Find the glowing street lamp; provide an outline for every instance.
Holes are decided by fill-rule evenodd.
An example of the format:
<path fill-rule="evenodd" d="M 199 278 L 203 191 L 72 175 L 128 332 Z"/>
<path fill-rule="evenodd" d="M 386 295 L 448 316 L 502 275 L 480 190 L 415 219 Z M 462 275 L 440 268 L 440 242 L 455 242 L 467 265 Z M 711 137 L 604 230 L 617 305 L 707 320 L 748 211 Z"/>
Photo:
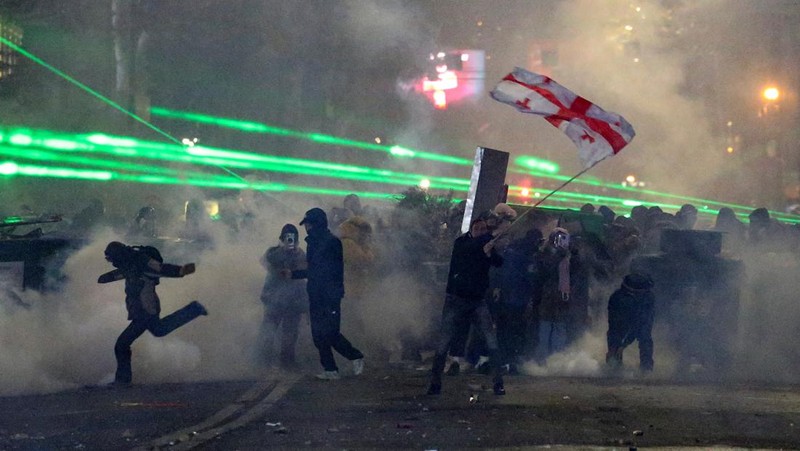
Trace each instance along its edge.
<path fill-rule="evenodd" d="M 773 85 L 767 85 L 761 92 L 761 96 L 763 103 L 760 109 L 758 116 L 763 117 L 767 116 L 771 112 L 777 112 L 780 108 L 779 101 L 782 95 L 782 94 L 779 88 Z"/>
<path fill-rule="evenodd" d="M 765 88 L 762 92 L 762 97 L 766 100 L 772 102 L 777 101 L 781 95 L 780 90 L 774 86 L 770 86 Z"/>

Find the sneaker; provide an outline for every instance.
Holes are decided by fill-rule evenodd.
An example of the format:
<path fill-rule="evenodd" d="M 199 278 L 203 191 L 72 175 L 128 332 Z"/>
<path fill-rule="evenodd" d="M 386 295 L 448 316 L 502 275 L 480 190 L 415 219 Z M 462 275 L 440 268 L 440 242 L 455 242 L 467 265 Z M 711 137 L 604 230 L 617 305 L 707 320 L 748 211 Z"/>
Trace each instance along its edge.
<path fill-rule="evenodd" d="M 207 310 L 200 302 L 195 300 L 191 302 L 191 306 L 192 305 L 196 308 L 199 315 L 201 316 L 205 316 L 209 315 Z"/>
<path fill-rule="evenodd" d="M 503 382 L 496 382 L 493 387 L 493 391 L 495 395 L 501 396 L 506 394 L 506 393 Z"/>
<path fill-rule="evenodd" d="M 323 372 L 316 375 L 314 376 L 318 379 L 323 380 L 339 380 L 340 378 L 338 371 L 323 371 Z"/>
<path fill-rule="evenodd" d="M 445 373 L 446 375 L 451 376 L 456 376 L 460 374 L 460 365 L 457 361 L 453 361 Z"/>
<path fill-rule="evenodd" d="M 126 389 L 132 387 L 132 382 L 115 381 L 105 385 L 104 388 L 111 389 Z"/>
<path fill-rule="evenodd" d="M 441 384 L 433 383 L 431 383 L 427 391 L 427 395 L 440 395 L 441 391 Z"/>
<path fill-rule="evenodd" d="M 352 361 L 353 369 L 353 374 L 357 376 L 362 374 L 364 369 L 364 360 L 363 358 L 359 358 Z"/>

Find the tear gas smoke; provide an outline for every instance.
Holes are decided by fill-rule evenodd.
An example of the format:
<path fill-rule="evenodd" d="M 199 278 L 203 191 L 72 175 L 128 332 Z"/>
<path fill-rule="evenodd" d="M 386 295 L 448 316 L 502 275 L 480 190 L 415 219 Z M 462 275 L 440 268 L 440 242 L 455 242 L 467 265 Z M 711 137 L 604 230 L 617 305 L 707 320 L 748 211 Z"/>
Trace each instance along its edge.
<path fill-rule="evenodd" d="M 711 151 L 718 141 L 702 98 L 680 95 L 687 77 L 687 44 L 659 35 L 657 17 L 665 2 L 640 2 L 651 19 L 636 22 L 638 45 L 648 52 L 635 64 L 610 37 L 608 26 L 630 13 L 628 1 L 597 1 L 549 2 L 508 2 L 516 8 L 497 7 L 498 2 L 438 2 L 429 9 L 439 14 L 426 17 L 424 5 L 412 2 L 342 1 L 335 23 L 317 33 L 308 24 L 324 24 L 328 9 L 303 8 L 301 3 L 284 2 L 276 12 L 290 39 L 268 39 L 267 47 L 247 56 L 247 67 L 260 69 L 241 78 L 260 78 L 265 93 L 282 76 L 292 81 L 273 89 L 296 95 L 284 110 L 260 96 L 250 104 L 251 91 L 237 101 L 207 99 L 219 89 L 224 97 L 230 92 L 205 84 L 182 91 L 187 104 L 206 104 L 259 120 L 263 117 L 299 118 L 305 123 L 305 111 L 324 107 L 308 99 L 341 86 L 321 81 L 341 79 L 348 94 L 340 111 L 378 105 L 376 92 L 388 96 L 386 88 L 370 82 L 371 78 L 396 80 L 402 67 L 423 63 L 429 52 L 438 48 L 470 48 L 474 41 L 449 37 L 439 29 L 472 27 L 476 18 L 485 18 L 487 29 L 506 25 L 493 20 L 512 11 L 516 21 L 495 35 L 485 87 L 489 88 L 515 65 L 528 66 L 529 39 L 540 29 L 561 42 L 559 69 L 554 78 L 587 98 L 626 117 L 638 131 L 632 146 L 592 170 L 593 174 L 613 180 L 632 169 L 640 180 L 652 180 L 659 190 L 708 196 L 706 190 L 720 166 L 719 154 Z M 255 208 L 255 228 L 233 241 L 219 224 L 208 225 L 215 247 L 200 254 L 162 249 L 166 262 L 183 263 L 196 260 L 198 272 L 182 279 L 163 279 L 158 289 L 164 315 L 197 298 L 211 313 L 160 339 L 144 334 L 133 346 L 134 381 L 149 382 L 253 377 L 257 372 L 252 356 L 263 310 L 257 298 L 265 276 L 257 260 L 275 241 L 283 223 L 297 223 L 306 209 L 335 203 L 330 198 L 282 196 Z M 114 370 L 113 342 L 127 324 L 122 283 L 97 285 L 97 276 L 110 268 L 101 255 L 109 240 L 130 241 L 107 229 L 97 231 L 88 244 L 71 255 L 62 269 L 67 279 L 62 291 L 42 294 L 30 290 L 19 294 L 30 309 L 16 304 L 0 292 L 0 394 L 56 391 L 110 380 Z M 456 115 L 435 115 L 427 101 L 408 93 L 407 102 L 388 107 L 407 110 L 389 139 L 411 147 L 441 149 L 468 159 L 479 144 L 511 152 L 513 158 L 532 153 L 560 163 L 566 172 L 578 172 L 573 144 L 544 121 L 537 121 L 484 100 Z M 745 255 L 748 277 L 742 300 L 734 377 L 795 381 L 800 373 L 792 332 L 800 317 L 800 307 L 795 301 L 797 259 L 789 255 L 777 255 L 769 266 Z M 23 203 L 43 211 L 68 213 L 80 209 L 91 196 L 101 197 L 113 222 L 126 224 L 150 194 L 160 194 L 164 209 L 177 217 L 187 199 L 206 197 L 200 191 L 107 185 L 101 193 L 87 184 L 0 180 L 1 213 L 14 214 Z M 419 338 L 429 331 L 425 317 L 437 321 L 444 292 L 428 297 L 431 287 L 415 286 L 403 273 L 373 280 L 374 291 L 363 305 L 343 304 L 346 335 L 349 321 L 358 318 L 364 339 L 373 339 L 389 351 L 404 337 Z M 603 314 L 601 310 L 591 332 L 563 354 L 551 357 L 546 368 L 527 365 L 529 374 L 598 375 L 605 355 Z M 760 30 L 736 25 L 748 11 L 710 0 L 689 11 L 716 26 L 721 36 L 735 33 L 739 44 Z M 657 324 L 655 339 L 656 376 L 671 377 L 675 363 L 669 340 Z M 342 56 L 314 53 L 316 44 L 324 43 L 319 52 L 330 51 L 332 34 L 347 48 L 358 74 L 332 63 Z M 303 59 L 303 69 L 286 69 L 278 57 Z M 60 116 L 37 115 L 31 123 L 64 123 Z M 307 331 L 301 331 L 298 353 L 308 352 Z M 636 363 L 635 346 L 626 351 L 628 366 Z M 233 135 L 221 133 L 207 141 L 225 141 Z M 716 24 L 711 20 L 723 9 L 728 10 Z M 311 93 L 303 92 L 303 82 L 314 86 Z M 234 92 L 239 79 L 226 80 Z M 347 154 L 355 163 L 362 155 Z M 350 123 L 335 126 L 352 131 Z M 608 296 L 600 296 L 602 311 Z M 301 151 L 288 145 L 287 153 Z M 327 61 L 333 69 L 321 71 Z M 220 62 L 208 57 L 218 70 Z"/>

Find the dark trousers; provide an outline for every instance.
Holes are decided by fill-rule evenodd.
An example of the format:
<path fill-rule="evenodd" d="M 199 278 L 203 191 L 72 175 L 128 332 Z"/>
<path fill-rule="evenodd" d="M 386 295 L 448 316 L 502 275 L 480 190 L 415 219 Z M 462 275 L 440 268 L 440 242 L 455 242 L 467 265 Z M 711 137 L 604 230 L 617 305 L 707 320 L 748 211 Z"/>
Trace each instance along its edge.
<path fill-rule="evenodd" d="M 606 362 L 613 367 L 618 368 L 622 366 L 622 360 L 623 350 L 634 341 L 638 341 L 640 364 L 640 369 L 644 371 L 652 371 L 654 367 L 653 352 L 654 348 L 652 336 L 652 322 L 645 321 L 645 324 L 639 325 L 626 331 L 611 329 L 611 327 L 607 333 L 608 352 L 606 358 Z"/>
<path fill-rule="evenodd" d="M 527 319 L 525 313 L 526 307 L 502 304 L 498 307 L 497 316 L 497 333 L 498 345 L 505 359 L 505 364 L 517 364 L 519 358 L 523 355 L 526 339 Z"/>
<path fill-rule="evenodd" d="M 313 342 L 320 355 L 320 362 L 325 371 L 338 371 L 332 350 L 336 351 L 350 361 L 363 358 L 363 354 L 350 343 L 340 332 L 341 318 L 341 313 L 340 309 L 341 299 L 311 299 L 309 315 Z"/>
<path fill-rule="evenodd" d="M 161 319 L 155 314 L 133 319 L 123 332 L 119 336 L 115 344 L 114 350 L 117 363 L 117 368 L 115 376 L 115 382 L 128 383 L 132 382 L 131 355 L 131 344 L 146 331 L 157 337 L 164 336 L 201 315 L 197 304 L 191 303 L 173 313 Z"/>
<path fill-rule="evenodd" d="M 454 330 L 451 337 L 450 342 L 449 350 L 448 352 L 451 357 L 465 357 L 467 344 L 470 334 L 470 330 L 471 324 L 467 322 L 463 323 L 460 323 L 454 326 Z"/>
<path fill-rule="evenodd" d="M 264 316 L 262 328 L 264 339 L 264 350 L 267 355 L 264 355 L 265 361 L 271 360 L 271 352 L 279 327 L 281 331 L 280 360 L 281 365 L 291 365 L 295 363 L 295 349 L 298 338 L 298 334 L 299 324 L 302 313 L 298 312 L 272 311 L 267 311 Z"/>
<path fill-rule="evenodd" d="M 502 381 L 501 372 L 501 367 L 498 363 L 498 344 L 488 307 L 485 300 L 468 300 L 447 293 L 445 300 L 439 337 L 436 343 L 435 356 L 431 376 L 431 383 L 440 385 L 448 351 L 450 349 L 452 340 L 466 324 L 467 326 L 473 321 L 485 340 L 489 353 L 491 366 L 494 370 L 496 383 Z"/>

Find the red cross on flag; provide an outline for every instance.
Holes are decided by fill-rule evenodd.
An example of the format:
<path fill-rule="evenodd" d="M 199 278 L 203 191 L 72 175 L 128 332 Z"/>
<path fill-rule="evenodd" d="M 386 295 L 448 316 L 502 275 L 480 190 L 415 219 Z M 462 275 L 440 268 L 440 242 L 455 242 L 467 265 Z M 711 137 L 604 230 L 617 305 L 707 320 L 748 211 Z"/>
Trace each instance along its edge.
<path fill-rule="evenodd" d="M 521 68 L 515 68 L 513 72 L 507 75 L 494 89 L 490 94 L 495 100 L 514 106 L 518 111 L 544 116 L 546 120 L 566 134 L 578 148 L 579 156 L 585 168 L 589 168 L 605 158 L 616 154 L 632 140 L 635 135 L 633 127 L 620 115 L 607 111 L 572 92 L 548 77 L 527 71 Z"/>

